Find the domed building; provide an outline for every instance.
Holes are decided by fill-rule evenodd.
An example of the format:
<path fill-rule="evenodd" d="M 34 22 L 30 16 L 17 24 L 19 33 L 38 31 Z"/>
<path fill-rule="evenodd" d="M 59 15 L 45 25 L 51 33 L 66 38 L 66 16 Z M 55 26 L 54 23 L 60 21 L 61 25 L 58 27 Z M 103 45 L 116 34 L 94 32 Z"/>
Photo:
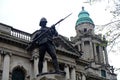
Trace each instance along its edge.
<path fill-rule="evenodd" d="M 38 63 L 39 57 L 38 53 L 39 53 L 37 48 L 35 49 L 31 52 L 27 51 L 26 48 L 31 40 L 32 34 L 16 29 L 8 25 L 1 23 L 0 24 L 0 80 L 117 80 L 117 76 L 114 72 L 113 66 L 110 65 L 108 61 L 108 57 L 106 49 L 107 45 L 107 42 L 104 36 L 94 34 L 94 27 L 95 27 L 94 23 L 90 17 L 88 12 L 82 7 L 82 11 L 79 13 L 77 22 L 76 23 L 75 27 L 77 35 L 75 37 L 71 37 L 71 40 L 69 40 L 65 37 L 61 35 L 54 39 L 57 54 L 59 65 L 61 70 L 66 72 L 66 74 L 65 75 L 55 74 L 48 74 L 40 76 L 37 76 L 38 72 Z M 53 72 L 54 70 L 53 66 L 52 65 L 52 60 L 50 56 L 46 53 L 45 58 L 43 64 L 43 72 Z"/>

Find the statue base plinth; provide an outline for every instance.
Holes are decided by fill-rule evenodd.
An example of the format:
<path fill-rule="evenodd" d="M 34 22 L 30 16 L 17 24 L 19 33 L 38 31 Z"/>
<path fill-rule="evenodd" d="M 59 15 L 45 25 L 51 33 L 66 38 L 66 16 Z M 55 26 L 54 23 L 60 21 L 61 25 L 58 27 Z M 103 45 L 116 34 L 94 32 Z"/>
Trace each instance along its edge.
<path fill-rule="evenodd" d="M 58 73 L 43 73 L 40 75 L 38 75 L 36 80 L 65 80 L 65 74 L 61 73 L 57 74 Z"/>

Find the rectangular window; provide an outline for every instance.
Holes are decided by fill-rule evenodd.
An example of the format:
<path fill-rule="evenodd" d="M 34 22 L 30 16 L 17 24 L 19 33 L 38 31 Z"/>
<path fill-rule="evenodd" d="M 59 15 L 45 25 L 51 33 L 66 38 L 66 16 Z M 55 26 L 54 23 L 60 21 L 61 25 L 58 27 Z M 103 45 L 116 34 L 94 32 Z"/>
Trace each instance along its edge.
<path fill-rule="evenodd" d="M 102 77 L 106 77 L 106 71 L 105 70 L 101 70 L 101 75 Z"/>
<path fill-rule="evenodd" d="M 96 46 L 96 52 L 99 53 L 99 46 Z"/>
<path fill-rule="evenodd" d="M 59 67 L 61 71 L 64 71 L 64 64 L 60 63 L 59 62 Z"/>
<path fill-rule="evenodd" d="M 90 42 L 89 41 L 85 41 L 84 44 L 85 45 L 90 45 Z"/>
<path fill-rule="evenodd" d="M 80 44 L 80 49 L 82 52 L 82 44 Z"/>
<path fill-rule="evenodd" d="M 84 28 L 84 32 L 87 32 L 87 28 Z"/>
<path fill-rule="evenodd" d="M 97 43 L 96 48 L 97 57 L 96 55 L 97 59 L 98 57 L 98 62 L 101 63 L 100 49 L 99 50 L 100 47 Z"/>
<path fill-rule="evenodd" d="M 78 45 L 77 45 L 74 47 L 78 50 L 79 50 Z"/>

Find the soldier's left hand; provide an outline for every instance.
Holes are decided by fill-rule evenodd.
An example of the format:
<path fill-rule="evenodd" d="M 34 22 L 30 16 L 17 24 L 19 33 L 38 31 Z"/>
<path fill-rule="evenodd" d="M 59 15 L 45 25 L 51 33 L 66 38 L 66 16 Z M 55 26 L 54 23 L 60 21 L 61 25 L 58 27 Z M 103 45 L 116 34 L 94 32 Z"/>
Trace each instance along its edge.
<path fill-rule="evenodd" d="M 51 28 L 55 29 L 55 25 L 52 25 Z"/>

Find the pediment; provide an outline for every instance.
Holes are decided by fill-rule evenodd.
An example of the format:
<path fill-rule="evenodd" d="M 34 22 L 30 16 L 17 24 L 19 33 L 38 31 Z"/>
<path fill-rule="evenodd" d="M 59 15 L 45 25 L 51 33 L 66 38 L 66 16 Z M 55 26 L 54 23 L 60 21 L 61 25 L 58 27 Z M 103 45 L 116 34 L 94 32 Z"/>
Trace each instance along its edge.
<path fill-rule="evenodd" d="M 69 53 L 75 54 L 79 56 L 81 53 L 72 45 L 71 41 L 68 41 L 70 40 L 65 37 L 60 35 L 58 37 L 54 39 L 55 46 L 58 48 L 61 48 L 61 50 L 65 50 L 71 52 Z"/>

